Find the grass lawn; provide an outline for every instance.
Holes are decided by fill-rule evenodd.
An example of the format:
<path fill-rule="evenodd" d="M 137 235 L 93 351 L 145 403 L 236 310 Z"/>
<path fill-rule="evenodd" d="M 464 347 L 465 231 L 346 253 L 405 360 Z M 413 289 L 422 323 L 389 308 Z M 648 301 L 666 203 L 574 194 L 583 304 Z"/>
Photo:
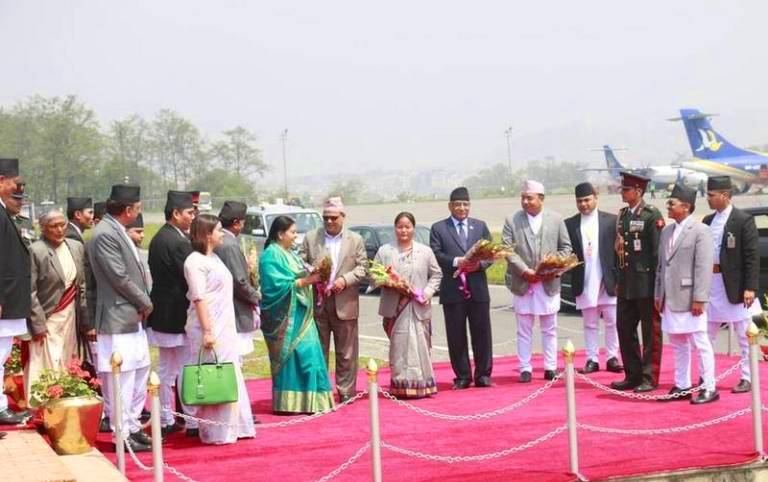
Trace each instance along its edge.
<path fill-rule="evenodd" d="M 244 358 L 243 373 L 246 379 L 266 378 L 271 376 L 269 359 L 266 344 L 263 340 L 259 339 L 254 341 L 255 350 Z M 158 355 L 156 347 L 150 347 L 150 352 L 153 369 L 157 368 L 157 357 Z M 330 372 L 333 373 L 335 368 L 335 353 L 331 351 L 329 355 L 330 361 Z M 360 369 L 366 367 L 370 357 L 362 356 L 358 359 Z M 379 368 L 388 367 L 388 362 L 382 359 L 374 358 Z"/>
<path fill-rule="evenodd" d="M 489 284 L 503 285 L 506 281 L 504 279 L 507 267 L 507 262 L 504 258 L 496 262 L 486 270 L 487 279 Z M 495 232 L 492 235 L 493 240 L 499 242 L 501 241 L 501 233 Z"/>

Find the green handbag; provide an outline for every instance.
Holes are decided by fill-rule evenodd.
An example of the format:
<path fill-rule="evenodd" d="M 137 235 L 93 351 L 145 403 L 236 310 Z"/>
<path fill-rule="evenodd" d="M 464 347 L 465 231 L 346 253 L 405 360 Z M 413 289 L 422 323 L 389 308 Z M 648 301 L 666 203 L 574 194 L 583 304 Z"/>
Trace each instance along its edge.
<path fill-rule="evenodd" d="M 194 406 L 203 405 L 212 405 L 238 402 L 238 385 L 233 362 L 219 363 L 215 349 L 211 349 L 214 357 L 214 363 L 202 363 L 204 347 L 199 349 L 198 363 L 184 366 L 182 372 L 182 402 L 186 405 Z"/>

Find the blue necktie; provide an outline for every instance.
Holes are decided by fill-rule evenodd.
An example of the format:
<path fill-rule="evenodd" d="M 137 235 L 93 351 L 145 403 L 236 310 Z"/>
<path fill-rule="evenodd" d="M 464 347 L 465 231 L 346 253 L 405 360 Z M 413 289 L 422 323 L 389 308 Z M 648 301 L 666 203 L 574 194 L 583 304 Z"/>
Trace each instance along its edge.
<path fill-rule="evenodd" d="M 458 224 L 459 239 L 460 238 L 463 249 L 467 250 L 467 234 L 465 230 L 463 221 L 460 221 Z"/>

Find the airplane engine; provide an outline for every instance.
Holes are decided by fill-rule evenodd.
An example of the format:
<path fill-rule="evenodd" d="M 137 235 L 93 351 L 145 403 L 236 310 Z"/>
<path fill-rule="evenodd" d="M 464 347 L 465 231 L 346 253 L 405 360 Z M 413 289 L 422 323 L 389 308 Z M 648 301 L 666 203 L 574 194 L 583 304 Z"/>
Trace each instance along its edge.
<path fill-rule="evenodd" d="M 698 188 L 702 182 L 706 184 L 708 178 L 707 174 L 699 172 L 691 172 L 683 175 L 683 183 L 687 186 L 698 189 Z"/>

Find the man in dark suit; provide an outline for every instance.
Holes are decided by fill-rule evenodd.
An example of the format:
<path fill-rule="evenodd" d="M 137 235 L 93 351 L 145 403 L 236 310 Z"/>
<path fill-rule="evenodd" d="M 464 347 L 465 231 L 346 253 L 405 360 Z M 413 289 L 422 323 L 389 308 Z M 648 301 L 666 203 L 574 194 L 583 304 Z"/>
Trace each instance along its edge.
<path fill-rule="evenodd" d="M 579 213 L 565 220 L 573 251 L 583 264 L 573 269 L 571 278 L 573 294 L 576 300 L 576 308 L 582 311 L 587 359 L 583 373 L 591 373 L 599 370 L 599 336 L 598 329 L 599 321 L 602 315 L 605 330 L 606 370 L 621 373 L 623 369 L 618 360 L 619 345 L 616 327 L 616 254 L 614 248 L 616 236 L 616 215 L 597 210 L 598 198 L 597 190 L 589 183 L 585 182 L 576 186 L 575 191 L 576 202 Z"/>
<path fill-rule="evenodd" d="M 194 218 L 194 211 L 192 197 L 189 193 L 169 190 L 164 211 L 166 222 L 150 242 L 148 263 L 152 279 L 152 289 L 150 295 L 154 308 L 148 320 L 148 332 L 150 344 L 158 347 L 158 368 L 160 380 L 161 426 L 166 434 L 180 429 L 171 412 L 173 396 L 173 387 L 184 363 L 188 361 L 189 348 L 185 333 L 188 305 L 187 292 L 188 288 L 184 273 L 184 262 L 192 250 L 191 244 L 186 234 Z"/>
<path fill-rule="evenodd" d="M 475 363 L 474 382 L 476 387 L 492 387 L 491 375 L 492 369 L 492 340 L 490 318 L 490 299 L 484 263 L 469 262 L 464 258 L 467 251 L 480 239 L 492 239 L 485 222 L 469 217 L 470 203 L 468 190 L 464 187 L 458 187 L 452 191 L 448 205 L 451 216 L 431 226 L 430 245 L 443 272 L 440 290 L 440 302 L 443 306 L 450 360 L 455 375 L 453 389 L 467 389 L 473 380 L 468 350 L 467 327 L 468 320 Z M 466 273 L 466 285 L 462 284 L 462 278 L 453 276 L 458 269 Z"/>
<path fill-rule="evenodd" d="M 214 251 L 231 272 L 233 279 L 233 291 L 235 311 L 236 329 L 242 344 L 241 357 L 254 350 L 254 335 L 258 327 L 256 326 L 258 304 L 261 296 L 256 285 L 253 273 L 255 259 L 247 260 L 240 247 L 239 236 L 244 225 L 247 207 L 244 203 L 233 201 L 226 201 L 218 215 L 225 233 L 222 244 L 214 249 Z"/>
<path fill-rule="evenodd" d="M 29 253 L 15 224 L 6 210 L 6 206 L 20 181 L 18 159 L 0 158 L 0 245 L 3 251 L 0 257 L 0 335 L 0 381 L 4 375 L 4 363 L 11 351 L 14 336 L 22 335 L 27 332 L 27 320 L 31 311 L 31 270 Z M 0 425 L 15 425 L 23 422 L 28 416 L 26 412 L 17 413 L 9 410 L 6 395 L 0 392 Z"/>
<path fill-rule="evenodd" d="M 94 213 L 92 197 L 67 197 L 67 217 L 69 221 L 66 230 L 66 238 L 75 240 L 84 243 L 82 235 L 85 231 L 93 226 Z"/>
<path fill-rule="evenodd" d="M 759 234 L 753 217 L 731 204 L 732 186 L 730 176 L 710 176 L 707 182 L 707 195 L 709 206 L 716 211 L 704 217 L 703 223 L 709 225 L 714 245 L 714 257 L 713 274 L 708 311 L 708 331 L 711 344 L 715 345 L 719 329 L 722 323 L 733 324 L 738 337 L 742 358 L 749 358 L 749 348 L 746 332 L 751 320 L 749 307 L 755 302 L 760 303 L 756 298 L 760 271 Z M 741 381 L 732 389 L 732 393 L 745 393 L 751 390 L 749 363 L 741 365 Z"/>

